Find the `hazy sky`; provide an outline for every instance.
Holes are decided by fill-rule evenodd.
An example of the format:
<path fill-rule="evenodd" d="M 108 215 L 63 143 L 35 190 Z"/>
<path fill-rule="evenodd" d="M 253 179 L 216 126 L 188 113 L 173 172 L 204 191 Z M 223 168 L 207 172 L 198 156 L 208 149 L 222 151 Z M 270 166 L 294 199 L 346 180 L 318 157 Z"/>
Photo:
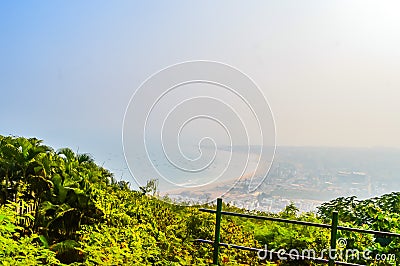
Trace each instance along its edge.
<path fill-rule="evenodd" d="M 224 62 L 238 68 L 254 79 L 267 97 L 276 121 L 277 145 L 348 146 L 381 146 L 400 147 L 400 2 L 396 1 L 361 1 L 200 1 L 145 1 L 141 3 L 130 1 L 4 1 L 0 10 L 0 134 L 9 135 L 35 136 L 56 147 L 69 146 L 82 152 L 91 152 L 99 162 L 105 162 L 121 151 L 121 129 L 124 112 L 131 95 L 147 77 L 164 67 L 184 61 L 200 59 Z"/>

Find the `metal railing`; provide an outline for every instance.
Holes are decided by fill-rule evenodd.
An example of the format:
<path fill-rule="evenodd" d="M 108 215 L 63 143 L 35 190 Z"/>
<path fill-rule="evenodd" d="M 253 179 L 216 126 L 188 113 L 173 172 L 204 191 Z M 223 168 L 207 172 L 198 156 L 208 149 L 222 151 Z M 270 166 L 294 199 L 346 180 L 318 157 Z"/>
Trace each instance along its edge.
<path fill-rule="evenodd" d="M 389 232 L 378 231 L 355 228 L 340 226 L 338 226 L 338 214 L 335 210 L 332 214 L 332 224 L 325 224 L 302 221 L 285 219 L 273 217 L 261 216 L 222 211 L 222 199 L 218 197 L 217 202 L 216 210 L 200 208 L 199 211 L 211 213 L 216 213 L 215 234 L 214 240 L 196 239 L 195 241 L 203 243 L 213 244 L 213 264 L 218 265 L 218 261 L 220 246 L 229 247 L 242 250 L 261 252 L 268 252 L 274 255 L 279 255 L 277 252 L 254 248 L 225 243 L 220 243 L 220 235 L 221 219 L 222 215 L 239 217 L 278 222 L 308 226 L 323 228 L 331 230 L 330 245 L 330 250 L 336 250 L 337 232 L 339 230 L 378 235 L 382 237 L 400 237 L 400 234 Z M 299 259 L 311 260 L 323 263 L 327 263 L 331 266 L 336 265 L 363 266 L 362 265 L 339 261 L 336 261 L 331 258 L 327 259 L 310 257 L 290 254 L 289 256 Z M 280 255 L 289 255 L 289 254 L 284 254 L 280 253 Z"/>

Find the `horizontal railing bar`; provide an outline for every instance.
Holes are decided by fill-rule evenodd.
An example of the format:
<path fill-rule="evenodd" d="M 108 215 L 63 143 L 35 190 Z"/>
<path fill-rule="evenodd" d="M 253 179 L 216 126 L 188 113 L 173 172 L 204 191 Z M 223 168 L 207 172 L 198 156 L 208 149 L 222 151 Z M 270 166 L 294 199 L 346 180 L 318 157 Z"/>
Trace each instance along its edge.
<path fill-rule="evenodd" d="M 389 232 L 378 231 L 363 229 L 349 227 L 339 226 L 338 225 L 337 229 L 340 230 L 350 231 L 363 233 L 376 234 L 380 235 L 381 236 L 387 236 L 400 237 L 400 234 Z"/>
<path fill-rule="evenodd" d="M 267 250 L 268 253 L 276 256 L 280 255 L 281 256 L 289 256 L 297 258 L 295 259 L 310 260 L 318 262 L 327 263 L 330 261 L 326 259 L 324 259 L 311 257 L 299 255 L 284 253 L 272 251 Z M 266 250 L 248 247 L 238 245 L 223 243 L 219 243 L 220 246 L 228 247 L 242 250 L 258 252 L 265 252 Z M 364 265 L 356 264 L 338 261 L 335 261 L 335 264 L 339 265 L 354 266 L 366 266 Z M 199 239 L 195 239 L 194 241 L 204 243 L 211 244 L 215 243 L 213 241 L 209 240 Z"/>
<path fill-rule="evenodd" d="M 325 224 L 316 223 L 301 221 L 285 219 L 272 217 L 262 216 L 251 215 L 247 214 L 243 214 L 231 212 L 222 211 L 221 214 L 225 215 L 241 217 L 246 218 L 250 218 L 264 220 L 280 222 L 295 224 L 301 225 L 305 225 L 323 228 L 331 228 L 331 225 Z M 362 233 L 377 234 L 383 236 L 385 236 L 400 237 L 400 234 L 396 233 L 388 232 L 377 231 L 364 229 L 355 228 L 342 226 L 338 226 L 337 228 L 338 230 L 358 232 Z M 201 208 L 200 211 L 205 212 L 211 213 L 215 213 L 217 211 L 210 209 L 205 209 Z"/>
<path fill-rule="evenodd" d="M 326 228 L 331 228 L 331 225 L 325 224 L 315 223 L 302 221 L 292 220 L 280 218 L 270 217 L 264 216 L 260 216 L 245 214 L 243 214 L 231 212 L 222 211 L 221 214 L 225 215 L 241 217 L 246 218 L 250 218 L 264 220 L 280 222 L 296 224 L 301 225 L 305 225 L 317 227 Z M 206 212 L 213 213 L 217 212 L 215 210 L 205 209 L 198 209 L 201 211 Z"/>

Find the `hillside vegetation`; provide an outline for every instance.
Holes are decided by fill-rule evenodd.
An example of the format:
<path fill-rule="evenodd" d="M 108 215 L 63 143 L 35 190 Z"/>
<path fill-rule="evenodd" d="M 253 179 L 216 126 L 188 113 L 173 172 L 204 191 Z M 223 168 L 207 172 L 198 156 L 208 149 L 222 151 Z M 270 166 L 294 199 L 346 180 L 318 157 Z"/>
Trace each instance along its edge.
<path fill-rule="evenodd" d="M 77 154 L 67 147 L 56 151 L 34 138 L 0 136 L 0 263 L 6 265 L 208 265 L 212 263 L 212 245 L 193 242 L 198 238 L 213 240 L 215 215 L 198 211 L 199 206 L 186 207 L 170 202 L 168 198 L 158 199 L 155 180 L 136 191 L 131 190 L 126 182 L 117 182 L 109 171 L 96 164 L 89 154 Z M 385 231 L 399 232 L 400 193 L 394 193 L 377 198 L 361 201 L 354 197 L 337 199 L 320 205 L 318 213 L 300 213 L 292 203 L 278 214 L 251 212 L 227 205 L 222 206 L 224 210 L 323 223 L 329 223 L 332 210 L 338 210 L 341 225 Z M 329 247 L 330 232 L 323 229 L 231 217 L 222 217 L 221 242 L 251 247 L 263 248 L 267 244 L 269 249 L 296 249 L 300 250 L 313 248 L 318 251 Z M 400 258 L 400 239 L 388 239 L 377 236 L 354 233 L 344 233 L 339 236 L 347 239 L 347 246 L 342 249 L 356 248 L 361 251 L 368 248 L 374 253 L 391 253 Z M 260 260 L 255 252 L 242 251 L 231 248 L 221 248 L 220 260 L 222 265 L 317 265 L 309 261 L 270 261 Z M 349 261 L 364 263 L 363 258 L 350 258 Z M 393 262 L 372 261 L 368 263 L 388 264 Z M 200 207 L 216 208 L 211 205 Z"/>

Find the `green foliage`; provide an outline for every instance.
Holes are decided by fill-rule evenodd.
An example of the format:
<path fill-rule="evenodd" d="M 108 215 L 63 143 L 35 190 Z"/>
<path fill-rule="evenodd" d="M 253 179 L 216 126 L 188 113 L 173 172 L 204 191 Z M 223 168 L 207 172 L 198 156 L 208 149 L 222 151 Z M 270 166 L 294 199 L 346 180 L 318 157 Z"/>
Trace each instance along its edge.
<path fill-rule="evenodd" d="M 357 200 L 356 197 L 339 198 L 323 204 L 318 209 L 318 213 L 325 222 L 329 221 L 329 214 L 334 210 L 339 211 L 339 220 L 342 226 L 355 227 L 371 230 L 389 232 L 400 233 L 400 193 L 394 192 L 382 196 L 364 200 Z M 360 251 L 370 250 L 373 258 L 377 254 L 394 254 L 396 258 L 400 258 L 400 238 L 389 238 L 378 235 L 372 235 L 349 232 L 339 232 L 339 237 L 347 239 L 347 245 L 343 248 L 344 252 L 350 249 L 356 249 Z M 354 258 L 350 262 L 365 263 L 364 259 Z M 384 265 L 389 262 L 378 262 Z"/>
<path fill-rule="evenodd" d="M 78 154 L 67 148 L 55 151 L 36 138 L 8 137 L 0 136 L 0 261 L 2 265 L 160 265 L 210 265 L 212 261 L 212 245 L 194 242 L 197 238 L 212 240 L 214 236 L 215 215 L 198 211 L 199 206 L 184 207 L 174 203 L 167 198 L 159 199 L 157 193 L 157 180 L 152 180 L 137 191 L 130 190 L 127 182 L 116 182 L 109 171 L 97 165 L 89 154 Z M 361 201 L 353 197 L 337 199 L 320 205 L 318 213 L 300 213 L 297 207 L 292 203 L 278 214 L 249 211 L 224 204 L 223 209 L 229 211 L 321 223 L 329 223 L 332 211 L 337 209 L 341 225 L 377 230 L 399 232 L 400 206 L 400 193 L 393 193 L 377 198 Z M 235 217 L 223 216 L 221 223 L 221 242 L 255 248 L 282 249 L 314 249 L 318 252 L 329 247 L 330 231 L 319 228 Z M 347 246 L 339 248 L 344 251 L 354 248 L 362 251 L 367 248 L 374 254 L 392 253 L 400 258 L 400 239 L 339 231 L 339 237 L 347 238 Z M 315 265 L 308 261 L 280 261 L 275 258 L 273 262 L 260 261 L 255 252 L 242 251 L 228 247 L 221 247 L 220 260 L 222 265 Z M 366 262 L 354 257 L 349 260 L 358 263 Z M 216 209 L 213 205 L 203 207 Z"/>
<path fill-rule="evenodd" d="M 0 207 L 0 262 L 4 265 L 38 265 L 55 264 L 60 265 L 60 262 L 56 258 L 56 254 L 52 251 L 38 243 L 39 236 L 35 234 L 31 234 L 30 236 L 22 236 L 23 228 L 17 225 L 18 217 L 14 210 L 12 205 L 8 204 Z"/>

